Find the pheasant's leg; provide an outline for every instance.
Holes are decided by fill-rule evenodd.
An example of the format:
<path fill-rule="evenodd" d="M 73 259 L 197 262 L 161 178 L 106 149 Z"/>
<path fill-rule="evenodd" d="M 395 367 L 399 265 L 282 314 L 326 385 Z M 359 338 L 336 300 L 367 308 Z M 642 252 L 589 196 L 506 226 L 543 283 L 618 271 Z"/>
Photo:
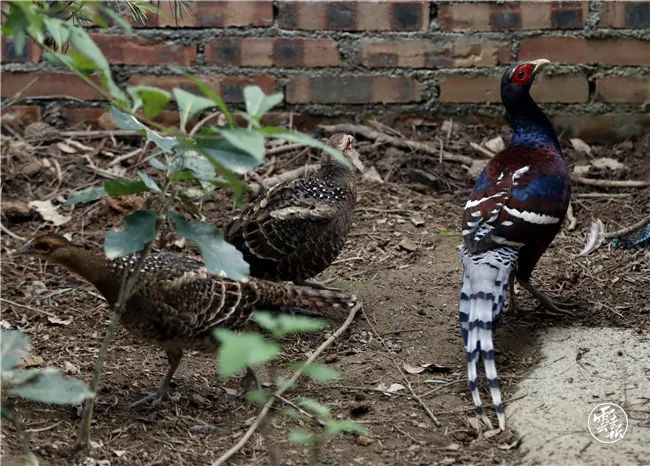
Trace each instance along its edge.
<path fill-rule="evenodd" d="M 511 275 L 509 279 L 509 294 L 508 292 L 509 298 L 508 311 L 512 313 L 516 313 L 521 310 L 520 309 L 517 305 L 515 301 L 514 285 L 515 279 L 514 275 Z"/>
<path fill-rule="evenodd" d="M 551 314 L 562 315 L 574 315 L 569 309 L 572 307 L 576 307 L 576 305 L 572 303 L 562 304 L 564 303 L 558 303 L 554 301 L 546 295 L 537 289 L 527 280 L 518 279 L 519 283 L 536 298 L 541 302 L 542 306 L 546 308 Z"/>
<path fill-rule="evenodd" d="M 165 351 L 169 362 L 169 367 L 167 372 L 161 383 L 156 391 L 141 399 L 131 404 L 129 408 L 136 408 L 148 405 L 154 407 L 166 397 L 168 396 L 169 384 L 180 363 L 183 355 L 182 351 Z"/>
<path fill-rule="evenodd" d="M 298 281 L 294 281 L 294 284 L 299 286 L 303 286 L 310 287 L 315 289 L 319 289 L 337 292 L 341 292 L 342 290 L 338 288 L 330 287 L 328 287 L 319 283 L 305 280 L 296 280 Z"/>
<path fill-rule="evenodd" d="M 241 395 L 243 396 L 254 388 L 259 389 L 262 387 L 258 377 L 255 371 L 251 368 L 247 366 L 246 373 L 241 382 L 242 391 Z"/>

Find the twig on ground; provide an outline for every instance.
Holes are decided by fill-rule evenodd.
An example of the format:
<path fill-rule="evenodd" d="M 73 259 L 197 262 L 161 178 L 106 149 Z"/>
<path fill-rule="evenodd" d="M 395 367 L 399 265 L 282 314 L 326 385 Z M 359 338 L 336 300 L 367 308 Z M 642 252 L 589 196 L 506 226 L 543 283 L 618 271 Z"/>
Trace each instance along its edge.
<path fill-rule="evenodd" d="M 496 154 L 474 142 L 470 142 L 469 145 L 475 150 L 489 158 L 495 157 L 493 156 Z"/>
<path fill-rule="evenodd" d="M 280 153 L 288 152 L 302 148 L 305 145 L 299 144 L 286 144 L 275 147 L 274 147 L 266 151 L 266 156 L 267 158 L 273 155 L 282 154 Z"/>
<path fill-rule="evenodd" d="M 415 393 L 410 382 L 391 353 L 384 340 L 374 327 L 374 326 L 364 311 L 362 309 L 362 313 L 372 331 L 379 340 L 382 345 L 406 384 L 413 397 L 424 410 L 436 426 L 442 426 L 435 415 L 425 403 L 420 396 Z"/>
<path fill-rule="evenodd" d="M 4 298 L 0 298 L 0 301 L 11 305 L 24 308 L 34 312 L 40 313 L 52 317 L 57 317 L 55 314 L 23 304 L 12 301 Z"/>
<path fill-rule="evenodd" d="M 627 234 L 636 230 L 644 226 L 645 224 L 650 223 L 650 215 L 648 215 L 643 218 L 637 222 L 629 226 L 619 230 L 610 233 L 606 233 L 604 236 L 605 239 L 610 239 L 619 236 Z"/>
<path fill-rule="evenodd" d="M 143 136 L 139 131 L 129 130 L 93 130 L 91 131 L 63 131 L 59 134 L 64 138 L 76 138 L 95 139 L 99 139 L 112 136 L 117 137 L 126 137 Z"/>
<path fill-rule="evenodd" d="M 569 224 L 566 229 L 570 231 L 575 229 L 577 224 L 577 220 L 573 212 L 573 208 L 571 203 L 569 203 L 566 216 L 569 221 Z"/>
<path fill-rule="evenodd" d="M 263 190 L 280 183 L 292 180 L 300 176 L 309 171 L 316 171 L 321 166 L 318 164 L 307 164 L 305 166 L 282 173 L 282 174 L 271 177 L 263 181 L 263 183 L 259 182 L 249 184 L 249 188 L 254 196 L 258 194 Z"/>
<path fill-rule="evenodd" d="M 5 226 L 0 221 L 0 230 L 4 233 L 17 240 L 21 241 L 25 241 L 26 239 L 16 234 L 11 231 Z"/>
<path fill-rule="evenodd" d="M 344 124 L 336 125 L 319 125 L 320 128 L 329 133 L 335 133 L 339 132 L 359 134 L 368 139 L 381 143 L 386 143 L 398 147 L 424 152 L 436 156 L 440 156 L 440 148 L 430 144 L 407 139 L 390 136 L 362 125 Z M 451 153 L 443 151 L 442 156 L 443 160 L 458 162 L 471 165 L 474 159 L 470 157 Z"/>
<path fill-rule="evenodd" d="M 290 388 L 300 377 L 303 373 L 305 367 L 314 362 L 321 353 L 337 338 L 347 329 L 354 319 L 355 315 L 362 307 L 362 303 L 358 302 L 355 306 L 350 309 L 348 316 L 344 322 L 326 341 L 321 344 L 301 367 L 297 369 L 287 383 L 273 393 L 262 409 L 253 423 L 237 443 L 211 464 L 217 466 L 224 464 L 245 445 L 258 428 L 270 410 L 278 396 L 280 396 Z"/>
<path fill-rule="evenodd" d="M 573 182 L 591 186 L 610 187 L 631 188 L 642 187 L 646 187 L 650 186 L 650 181 L 630 180 L 610 180 L 594 179 L 578 176 L 573 175 L 571 178 Z"/>
<path fill-rule="evenodd" d="M 21 89 L 17 92 L 6 102 L 1 105 L 2 111 L 6 112 L 8 108 L 15 104 L 15 103 L 19 101 L 23 93 L 33 85 L 40 77 L 35 77 Z"/>
<path fill-rule="evenodd" d="M 216 111 L 209 114 L 202 119 L 194 125 L 194 126 L 190 131 L 188 136 L 192 136 L 196 134 L 207 122 L 216 117 L 218 118 L 220 116 L 224 114 L 220 111 Z"/>
<path fill-rule="evenodd" d="M 577 198 L 623 198 L 632 196 L 632 193 L 598 193 L 595 192 L 591 193 L 578 193 L 574 196 Z"/>
<path fill-rule="evenodd" d="M 302 408 L 286 398 L 281 395 L 274 395 L 274 397 L 278 399 L 282 402 L 290 406 L 304 415 L 308 417 L 313 421 L 317 423 L 323 427 L 327 427 L 327 424 Z"/>
<path fill-rule="evenodd" d="M 138 155 L 146 150 L 149 143 L 148 139 L 143 147 L 140 147 L 134 150 L 116 157 L 108 163 L 109 167 L 117 165 L 126 160 L 130 158 Z"/>

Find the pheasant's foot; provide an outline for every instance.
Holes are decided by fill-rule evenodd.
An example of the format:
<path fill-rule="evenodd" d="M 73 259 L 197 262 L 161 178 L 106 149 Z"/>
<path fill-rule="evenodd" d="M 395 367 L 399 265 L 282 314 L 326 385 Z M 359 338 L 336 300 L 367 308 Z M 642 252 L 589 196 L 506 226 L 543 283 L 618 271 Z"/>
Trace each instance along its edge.
<path fill-rule="evenodd" d="M 246 393 L 254 389 L 261 389 L 262 387 L 257 374 L 251 367 L 247 367 L 246 372 L 241 382 L 241 386 L 242 390 L 240 396 L 244 397 Z"/>
<path fill-rule="evenodd" d="M 545 310 L 545 314 L 556 316 L 575 316 L 571 309 L 578 307 L 577 303 L 570 302 L 564 303 L 555 301 L 537 289 L 529 281 L 518 279 L 519 283 L 537 299 Z"/>
<path fill-rule="evenodd" d="M 169 392 L 169 387 L 167 384 L 163 384 L 154 392 L 149 394 L 143 398 L 129 405 L 130 409 L 137 409 L 147 407 L 151 408 L 155 408 L 159 403 L 165 399 L 170 399 Z"/>

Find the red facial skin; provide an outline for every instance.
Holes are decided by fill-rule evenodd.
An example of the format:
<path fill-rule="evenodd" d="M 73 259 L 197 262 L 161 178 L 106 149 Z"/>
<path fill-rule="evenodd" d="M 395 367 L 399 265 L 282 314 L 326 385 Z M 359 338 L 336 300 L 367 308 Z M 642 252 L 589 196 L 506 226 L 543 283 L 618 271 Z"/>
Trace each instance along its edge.
<path fill-rule="evenodd" d="M 525 64 L 518 66 L 515 70 L 512 75 L 511 81 L 516 84 L 525 85 L 529 83 L 533 76 L 534 65 L 529 64 Z"/>

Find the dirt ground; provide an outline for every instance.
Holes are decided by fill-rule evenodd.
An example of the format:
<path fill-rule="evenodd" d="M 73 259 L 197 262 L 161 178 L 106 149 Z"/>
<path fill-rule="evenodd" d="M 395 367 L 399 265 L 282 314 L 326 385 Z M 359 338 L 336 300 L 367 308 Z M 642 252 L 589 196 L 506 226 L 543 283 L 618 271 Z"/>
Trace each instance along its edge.
<path fill-rule="evenodd" d="M 365 168 L 375 167 L 383 182 L 360 179 L 356 220 L 344 252 L 318 279 L 355 292 L 364 301 L 363 311 L 347 332 L 319 358 L 343 375 L 339 381 L 327 386 L 305 381 L 285 396 L 291 401 L 307 395 L 329 406 L 336 417 L 352 418 L 369 429 L 369 436 L 342 435 L 321 445 L 318 461 L 323 464 L 397 465 L 529 463 L 519 449 L 520 433 L 513 429 L 489 437 L 474 430 L 472 405 L 465 378 L 465 360 L 457 319 L 460 268 L 458 251 L 460 214 L 473 183 L 465 168 L 457 163 L 440 163 L 437 157 L 404 151 L 359 138 L 358 145 Z M 146 152 L 110 166 L 111 159 L 139 148 L 139 140 L 74 137 L 91 150 L 61 146 L 59 137 L 28 138 L 21 128 L 14 128 L 2 141 L 3 226 L 2 245 L 2 325 L 20 329 L 30 336 L 38 365 L 55 367 L 88 381 L 108 320 L 108 307 L 90 285 L 58 268 L 12 254 L 26 240 L 43 231 L 71 232 L 75 242 L 100 250 L 105 233 L 127 212 L 142 205 L 142 198 L 132 197 L 58 209 L 71 219 L 57 229 L 33 212 L 20 211 L 20 203 L 48 199 L 59 205 L 71 191 L 100 183 L 106 170 L 114 175 L 146 168 Z M 578 257 L 593 219 L 600 218 L 609 232 L 636 222 L 650 210 L 650 188 L 604 188 L 575 184 L 572 206 L 577 223 L 571 231 L 566 225 L 540 263 L 532 279 L 551 295 L 581 303 L 574 317 L 549 317 L 533 311 L 537 303 L 522 289 L 517 295 L 518 303 L 531 311 L 505 317 L 496 335 L 497 363 L 507 410 L 520 382 L 540 361 L 539 333 L 554 326 L 623 327 L 646 336 L 650 326 L 649 258 L 646 250 L 611 250 L 605 245 L 588 256 Z M 214 355 L 188 353 L 174 379 L 173 392 L 181 396 L 150 411 L 132 411 L 127 405 L 156 385 L 168 365 L 161 350 L 141 345 L 121 329 L 109 349 L 91 435 L 101 446 L 94 459 L 83 464 L 209 464 L 235 443 L 256 415 L 257 409 L 237 398 L 238 380 L 218 381 Z M 69 453 L 80 416 L 79 408 L 50 406 L 18 401 L 17 408 L 41 464 L 70 464 Z M 301 464 L 310 463 L 302 448 L 287 441 L 287 431 L 297 425 L 276 411 L 267 425 L 234 458 L 232 464 Z M 591 156 L 566 146 L 570 165 L 585 165 L 600 157 L 611 157 L 626 165 L 621 170 L 593 169 L 588 176 L 601 179 L 648 179 L 650 139 L 611 146 L 593 146 Z M 398 129 L 407 137 L 436 144 L 442 140 L 446 151 L 479 159 L 486 158 L 469 146 L 500 134 L 507 138 L 507 129 L 455 124 L 450 133 L 433 123 L 416 119 Z M 273 372 L 286 375 L 330 334 L 326 333 L 288 339 Z M 317 159 L 311 152 L 302 150 L 279 155 L 256 172 L 266 177 Z M 221 193 L 203 204 L 206 218 L 219 226 L 233 213 L 233 202 Z M 15 432 L 5 422 L 2 427 L 2 452 L 5 462 L 20 451 Z M 439 421 L 437 426 L 407 388 L 408 383 Z M 330 315 L 331 332 L 346 318 L 343 312 Z M 410 367 L 431 364 L 427 370 L 415 375 Z M 179 249 L 168 236 L 163 238 L 164 247 Z M 406 388 L 388 392 L 393 383 Z M 647 424 L 650 408 L 646 402 L 644 414 Z"/>

